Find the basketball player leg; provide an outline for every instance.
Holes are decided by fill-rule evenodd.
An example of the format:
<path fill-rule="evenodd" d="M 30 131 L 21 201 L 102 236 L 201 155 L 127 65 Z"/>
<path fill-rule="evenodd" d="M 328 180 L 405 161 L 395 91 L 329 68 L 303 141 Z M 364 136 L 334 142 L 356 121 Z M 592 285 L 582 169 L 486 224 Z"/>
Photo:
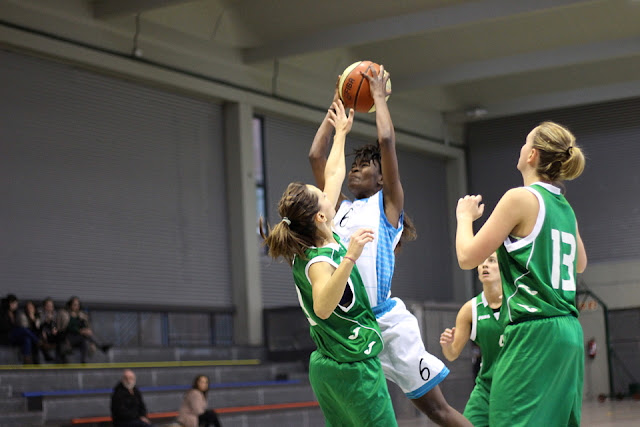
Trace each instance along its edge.
<path fill-rule="evenodd" d="M 407 309 L 401 300 L 394 298 L 396 305 L 389 311 L 381 315 L 378 320 L 385 346 L 379 356 L 386 377 L 398 385 L 417 408 L 437 424 L 445 426 L 472 426 L 470 422 L 460 413 L 450 406 L 446 401 L 438 385 L 448 375 L 449 371 L 442 361 L 427 352 L 424 347 L 417 319 Z"/>
<path fill-rule="evenodd" d="M 472 423 L 460 413 L 449 405 L 443 395 L 439 386 L 435 386 L 434 388 L 422 396 L 416 399 L 411 399 L 412 403 L 432 421 L 441 426 L 459 426 L 472 427 Z"/>

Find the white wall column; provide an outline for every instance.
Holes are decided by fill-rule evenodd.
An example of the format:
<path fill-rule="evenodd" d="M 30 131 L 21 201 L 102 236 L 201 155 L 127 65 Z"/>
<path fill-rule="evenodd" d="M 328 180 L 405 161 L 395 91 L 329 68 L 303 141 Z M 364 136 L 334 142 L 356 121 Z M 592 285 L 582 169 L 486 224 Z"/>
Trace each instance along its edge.
<path fill-rule="evenodd" d="M 464 196 L 468 193 L 465 155 L 462 154 L 457 157 L 449 159 L 446 166 L 447 182 L 448 213 L 450 233 L 452 237 L 452 274 L 453 298 L 455 302 L 463 303 L 469 300 L 474 295 L 473 282 L 475 274 L 475 270 L 467 271 L 461 269 L 458 264 L 455 246 L 455 240 L 457 224 L 456 215 L 457 202 L 459 198 Z"/>
<path fill-rule="evenodd" d="M 253 167 L 253 133 L 252 129 L 253 109 L 250 104 L 230 102 L 224 105 L 225 125 L 225 155 L 229 227 L 231 239 L 229 243 L 231 254 L 231 272 L 234 308 L 234 339 L 237 345 L 259 345 L 263 342 L 262 311 L 262 295 L 258 246 L 258 239 L 256 231 L 256 186 Z"/>

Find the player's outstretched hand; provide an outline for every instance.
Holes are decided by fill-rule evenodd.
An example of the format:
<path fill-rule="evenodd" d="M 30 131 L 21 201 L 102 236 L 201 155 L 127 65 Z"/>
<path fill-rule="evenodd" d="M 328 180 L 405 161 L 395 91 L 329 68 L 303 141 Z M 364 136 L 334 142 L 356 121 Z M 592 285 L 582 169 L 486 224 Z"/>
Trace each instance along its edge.
<path fill-rule="evenodd" d="M 353 109 L 350 109 L 348 117 L 346 114 L 345 108 L 341 101 L 336 101 L 338 102 L 333 102 L 331 108 L 328 110 L 329 114 L 328 121 L 333 125 L 336 130 L 336 133 L 340 132 L 345 134 L 349 133 L 351 129 L 353 124 L 354 114 L 355 114 Z"/>
<path fill-rule="evenodd" d="M 351 235 L 349 245 L 346 256 L 350 257 L 356 260 L 359 258 L 365 245 L 366 244 L 373 241 L 375 236 L 373 230 L 368 228 L 361 228 Z"/>

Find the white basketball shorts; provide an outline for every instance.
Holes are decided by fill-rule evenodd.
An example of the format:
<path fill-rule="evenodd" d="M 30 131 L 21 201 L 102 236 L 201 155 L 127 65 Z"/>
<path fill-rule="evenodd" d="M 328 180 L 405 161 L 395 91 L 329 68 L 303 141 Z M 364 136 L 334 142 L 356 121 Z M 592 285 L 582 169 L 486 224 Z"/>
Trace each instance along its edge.
<path fill-rule="evenodd" d="M 404 303 L 399 298 L 393 298 L 391 302 L 395 302 L 395 306 L 377 318 L 378 323 L 382 333 L 384 347 L 379 356 L 386 378 L 397 384 L 410 399 L 416 399 L 424 395 L 442 381 L 449 374 L 449 370 L 441 360 L 427 352 L 424 346 L 417 320 L 413 314 L 408 311 Z"/>

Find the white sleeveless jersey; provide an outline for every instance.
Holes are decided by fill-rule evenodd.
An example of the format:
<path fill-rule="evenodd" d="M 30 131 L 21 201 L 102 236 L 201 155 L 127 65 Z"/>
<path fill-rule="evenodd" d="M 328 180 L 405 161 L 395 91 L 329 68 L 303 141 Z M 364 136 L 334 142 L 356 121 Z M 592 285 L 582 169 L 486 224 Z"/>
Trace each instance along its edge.
<path fill-rule="evenodd" d="M 390 298 L 391 292 L 391 284 L 395 263 L 394 250 L 400 239 L 403 228 L 403 213 L 399 219 L 398 224 L 394 225 L 390 224 L 384 212 L 383 193 L 380 191 L 367 199 L 357 199 L 353 201 L 346 200 L 342 202 L 334 218 L 334 229 L 346 247 L 348 246 L 351 235 L 360 228 L 370 228 L 374 230 L 375 236 L 374 241 L 366 244 L 361 255 L 356 263 L 368 295 L 372 308 L 381 304 Z"/>

